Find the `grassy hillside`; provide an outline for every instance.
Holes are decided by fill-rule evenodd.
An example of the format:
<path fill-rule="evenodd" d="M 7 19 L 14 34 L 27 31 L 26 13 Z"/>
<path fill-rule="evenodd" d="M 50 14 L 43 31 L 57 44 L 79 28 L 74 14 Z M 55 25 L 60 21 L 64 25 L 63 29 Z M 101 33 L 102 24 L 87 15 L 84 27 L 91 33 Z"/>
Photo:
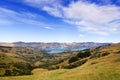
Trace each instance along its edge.
<path fill-rule="evenodd" d="M 20 48 L 6 47 L 0 46 L 0 76 L 12 76 L 25 75 L 29 75 L 31 74 L 31 70 L 34 69 L 34 68 L 39 66 L 40 64 L 44 63 L 45 59 L 48 59 L 46 58 L 50 59 L 51 56 L 47 54 L 44 54 L 39 52 L 35 52 L 31 49 L 25 48 Z"/>
<path fill-rule="evenodd" d="M 58 54 L 52 55 L 54 54 L 49 54 L 45 53 L 37 52 L 29 48 L 20 48 L 10 47 L 6 47 L 0 46 L 0 76 L 12 76 L 25 75 L 29 75 L 31 74 L 31 70 L 35 68 L 43 68 L 47 69 L 51 68 L 49 66 L 57 64 L 68 58 L 68 56 L 72 55 L 69 53 L 62 54 Z"/>
<path fill-rule="evenodd" d="M 58 66 L 66 66 L 66 63 L 68 67 L 69 66 L 72 64 L 72 65 L 76 65 L 76 63 L 80 61 L 86 59 L 84 60 L 88 60 L 86 62 L 80 65 L 75 66 L 74 68 L 68 69 L 63 69 L 51 70 L 51 71 L 44 69 L 35 69 L 32 71 L 33 75 L 28 76 L 24 76 L 8 77 L 0 77 L 0 80 L 16 80 L 14 79 L 19 80 L 67 80 L 65 79 L 70 80 L 120 80 L 120 44 L 112 44 L 114 45 L 105 46 L 97 48 L 93 48 L 88 50 L 87 51 L 88 52 L 90 52 L 90 55 L 83 55 L 83 54 L 86 53 L 86 49 L 85 51 L 84 49 L 84 51 L 75 53 L 75 55 L 71 57 L 72 58 L 73 57 L 77 58 L 75 57 L 79 58 L 74 61 L 73 59 L 73 62 L 69 62 L 70 58 L 64 61 L 59 64 L 56 65 Z M 82 58 L 81 55 L 82 53 Z M 66 67 L 62 67 L 64 68 Z"/>

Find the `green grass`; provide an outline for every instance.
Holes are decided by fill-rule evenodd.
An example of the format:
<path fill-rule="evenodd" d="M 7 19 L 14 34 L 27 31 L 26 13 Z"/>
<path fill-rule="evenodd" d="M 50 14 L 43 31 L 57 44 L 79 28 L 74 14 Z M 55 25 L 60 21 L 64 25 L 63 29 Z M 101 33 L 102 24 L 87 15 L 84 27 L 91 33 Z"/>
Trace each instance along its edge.
<path fill-rule="evenodd" d="M 36 69 L 32 71 L 33 75 L 24 76 L 20 76 L 4 77 L 0 77 L 0 80 L 120 80 L 120 53 L 119 55 L 120 48 L 120 44 L 113 44 L 115 45 L 102 47 L 95 49 L 93 49 L 92 55 L 101 54 L 99 55 L 101 56 L 94 56 L 91 58 L 89 57 L 87 58 L 88 60 L 86 63 L 78 67 L 71 69 L 61 69 L 53 70 L 49 71 L 45 69 Z M 58 64 L 59 65 L 63 65 L 68 64 L 68 60 L 67 60 L 62 63 Z M 103 52 L 109 52 L 109 54 L 105 55 L 101 55 Z"/>
<path fill-rule="evenodd" d="M 113 54 L 103 57 L 95 59 L 92 59 L 88 61 L 88 62 L 81 66 L 73 69 L 62 69 L 54 70 L 50 71 L 42 69 L 37 69 L 32 72 L 35 74 L 28 76 L 23 76 L 7 77 L 0 77 L 0 80 L 120 80 L 120 61 L 117 61 L 120 59 L 120 55 L 119 57 L 117 54 Z"/>

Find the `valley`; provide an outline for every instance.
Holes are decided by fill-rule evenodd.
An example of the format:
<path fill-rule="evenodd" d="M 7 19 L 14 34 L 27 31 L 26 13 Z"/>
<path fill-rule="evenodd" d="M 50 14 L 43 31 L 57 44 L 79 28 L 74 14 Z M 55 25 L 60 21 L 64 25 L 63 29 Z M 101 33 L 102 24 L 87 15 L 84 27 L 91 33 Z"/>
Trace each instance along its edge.
<path fill-rule="evenodd" d="M 120 0 L 0 0 L 0 80 L 120 80 Z"/>
<path fill-rule="evenodd" d="M 52 54 L 39 52 L 35 52 L 31 49 L 25 48 L 21 48 L 5 47 L 1 46 L 0 49 L 0 80 L 16 80 L 14 79 L 21 80 L 62 80 L 66 80 L 66 78 L 69 80 L 119 80 L 120 78 L 120 43 L 116 43 L 118 44 L 111 44 L 103 46 L 96 47 L 88 49 L 80 50 L 81 51 L 64 52 L 57 54 Z M 22 64 L 22 68 L 21 66 Z"/>
<path fill-rule="evenodd" d="M 0 46 L 5 46 L 14 47 L 25 48 L 23 47 L 28 48 L 33 49 L 33 50 L 42 52 L 53 53 L 59 53 L 64 52 L 77 51 L 85 49 L 97 47 L 110 44 L 112 43 L 102 43 L 88 42 L 83 42 L 75 43 L 77 42 L 69 43 L 63 43 L 53 42 L 49 43 L 37 42 L 26 42 L 28 43 L 22 42 L 15 42 L 13 43 L 0 43 Z"/>

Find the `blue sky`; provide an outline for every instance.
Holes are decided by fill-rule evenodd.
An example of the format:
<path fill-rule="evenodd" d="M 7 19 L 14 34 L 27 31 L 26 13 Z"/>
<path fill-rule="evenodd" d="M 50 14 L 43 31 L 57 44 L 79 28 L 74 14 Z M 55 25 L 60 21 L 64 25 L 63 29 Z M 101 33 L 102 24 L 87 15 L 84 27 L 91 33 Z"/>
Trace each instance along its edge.
<path fill-rule="evenodd" d="M 120 0 L 0 0 L 0 33 L 1 39 L 0 37 L 0 42 L 15 42 L 19 41 L 30 42 L 120 42 Z"/>

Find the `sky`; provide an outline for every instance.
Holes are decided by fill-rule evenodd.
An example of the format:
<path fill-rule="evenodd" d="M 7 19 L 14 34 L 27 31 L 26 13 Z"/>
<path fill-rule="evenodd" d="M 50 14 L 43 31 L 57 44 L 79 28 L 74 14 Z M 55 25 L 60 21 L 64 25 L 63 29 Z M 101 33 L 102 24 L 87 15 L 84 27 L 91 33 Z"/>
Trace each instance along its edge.
<path fill-rule="evenodd" d="M 73 42 L 120 42 L 120 0 L 0 0 L 0 42 L 15 42 L 19 41 L 28 42 L 68 42 L 66 43 Z"/>

